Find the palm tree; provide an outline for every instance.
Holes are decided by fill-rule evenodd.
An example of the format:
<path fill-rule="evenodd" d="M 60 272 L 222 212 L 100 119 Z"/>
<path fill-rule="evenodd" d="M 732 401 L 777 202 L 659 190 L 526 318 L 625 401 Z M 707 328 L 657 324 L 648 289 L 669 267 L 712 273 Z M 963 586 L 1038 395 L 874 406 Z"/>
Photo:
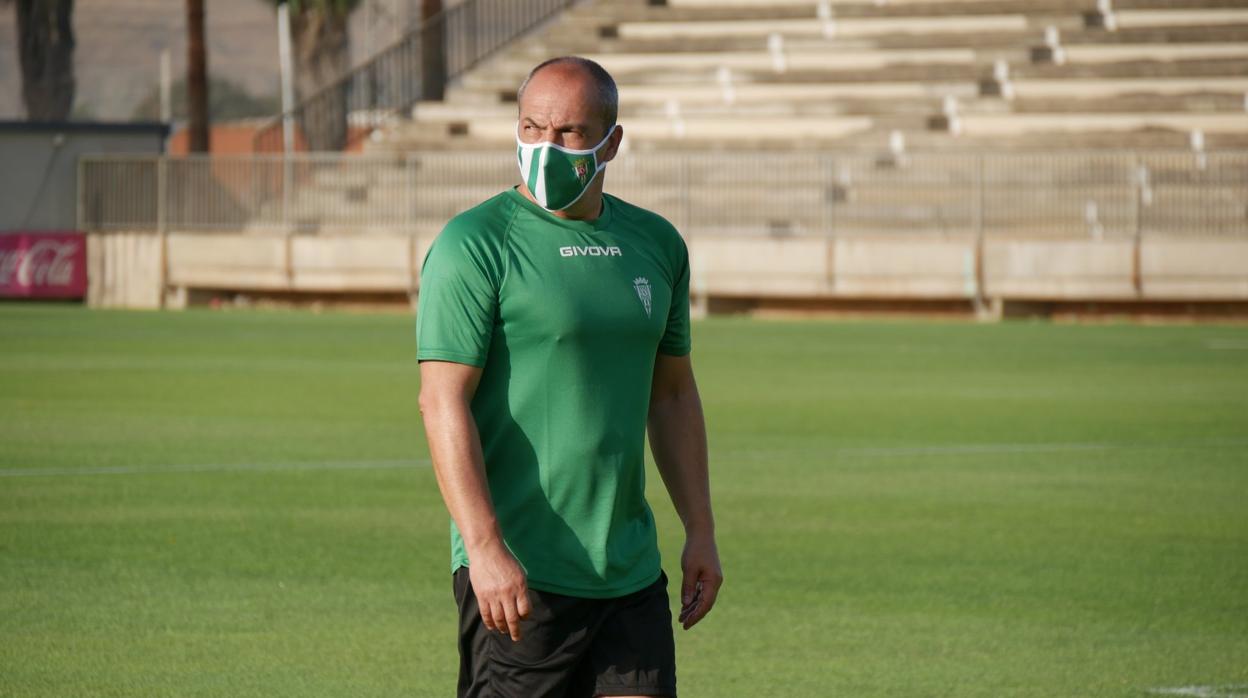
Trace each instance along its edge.
<path fill-rule="evenodd" d="M 302 103 L 315 95 L 316 103 L 306 106 L 298 116 L 305 137 L 311 150 L 341 150 L 347 141 L 347 84 L 337 83 L 350 69 L 348 16 L 361 4 L 361 0 L 271 0 L 275 5 L 286 1 L 289 6 L 295 69 L 296 99 Z"/>
<path fill-rule="evenodd" d="M 424 91 L 422 99 L 443 101 L 446 81 L 445 42 L 445 21 L 428 21 L 437 17 L 443 10 L 443 0 L 421 0 L 421 20 L 425 27 L 422 37 L 422 83 Z"/>
<path fill-rule="evenodd" d="M 188 47 L 187 84 L 189 127 L 189 152 L 205 153 L 210 151 L 210 136 L 208 106 L 209 98 L 208 94 L 207 63 L 204 21 L 204 0 L 186 0 L 187 17 Z"/>
<path fill-rule="evenodd" d="M 74 38 L 72 24 L 73 0 L 16 0 L 17 28 L 23 99 L 29 121 L 64 121 L 69 115 L 73 105 L 76 85 L 73 66 Z M 0 5 L 8 5 L 13 0 L 0 0 Z"/>

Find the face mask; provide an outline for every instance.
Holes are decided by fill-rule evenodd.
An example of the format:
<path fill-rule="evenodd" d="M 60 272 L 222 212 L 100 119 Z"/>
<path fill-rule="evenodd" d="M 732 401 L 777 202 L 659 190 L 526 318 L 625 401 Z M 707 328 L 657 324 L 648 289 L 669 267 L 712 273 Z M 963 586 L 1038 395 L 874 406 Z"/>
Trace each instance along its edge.
<path fill-rule="evenodd" d="M 520 141 L 518 124 L 517 127 L 518 162 L 522 178 L 539 205 L 550 211 L 560 211 L 572 206 L 584 193 L 596 175 L 606 167 L 607 162 L 599 162 L 596 154 L 607 142 L 616 129 L 615 124 L 605 137 L 593 148 L 586 150 L 569 149 L 550 142 L 543 142 L 528 144 Z"/>

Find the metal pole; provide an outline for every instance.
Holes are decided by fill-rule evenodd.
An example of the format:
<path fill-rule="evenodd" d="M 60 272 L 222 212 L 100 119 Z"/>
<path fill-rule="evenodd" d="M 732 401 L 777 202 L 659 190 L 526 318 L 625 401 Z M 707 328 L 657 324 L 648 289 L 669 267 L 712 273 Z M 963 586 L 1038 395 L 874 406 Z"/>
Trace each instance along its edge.
<path fill-rule="evenodd" d="M 80 158 L 77 163 L 76 172 L 76 229 L 85 232 L 85 189 L 84 185 L 85 179 L 85 168 L 88 161 L 84 158 Z"/>
<path fill-rule="evenodd" d="M 290 22 L 288 5 L 284 2 L 277 7 L 278 17 L 278 41 L 281 87 L 283 142 L 284 152 L 292 152 L 294 148 L 293 119 L 294 97 Z"/>
<path fill-rule="evenodd" d="M 680 160 L 678 186 L 680 194 L 682 217 L 682 229 L 688 231 L 692 223 L 692 205 L 689 184 L 690 177 L 689 172 L 689 154 L 680 154 Z"/>
<path fill-rule="evenodd" d="M 1144 184 L 1140 162 L 1139 152 L 1132 151 L 1131 164 L 1129 177 L 1132 185 L 1134 220 L 1132 271 L 1133 286 L 1137 297 L 1143 296 L 1141 251 L 1142 243 L 1142 223 L 1143 191 Z"/>
<path fill-rule="evenodd" d="M 167 48 L 161 51 L 159 68 L 160 92 L 160 121 L 169 125 L 173 120 L 172 101 L 172 78 L 171 51 Z"/>
<path fill-rule="evenodd" d="M 410 233 L 416 229 L 416 220 L 415 209 L 417 204 L 415 186 L 415 164 L 412 154 L 405 155 L 404 176 L 405 182 L 403 199 L 404 205 L 403 223 Z"/>
<path fill-rule="evenodd" d="M 985 204 L 984 183 L 984 156 L 981 152 L 975 155 L 974 196 L 975 201 L 973 214 L 974 218 L 975 242 L 975 294 L 973 300 L 976 312 L 980 317 L 984 317 L 988 311 L 985 296 L 985 272 L 984 268 L 985 240 L 984 208 Z"/>
<path fill-rule="evenodd" d="M 158 156 L 156 164 L 157 166 L 156 218 L 157 230 L 162 233 L 166 230 L 168 217 L 167 204 L 167 193 L 168 189 L 167 174 L 167 158 L 163 156 Z"/>
<path fill-rule="evenodd" d="M 825 174 L 824 196 L 825 202 L 824 210 L 825 214 L 825 281 L 827 291 L 832 294 L 836 293 L 838 281 L 838 276 L 836 268 L 838 239 L 837 232 L 837 212 L 835 208 L 837 204 L 836 188 L 842 185 L 838 180 L 837 169 L 838 165 L 836 156 L 824 156 L 825 166 L 820 168 Z M 844 196 L 849 196 L 847 191 Z"/>
<path fill-rule="evenodd" d="M 165 309 L 165 302 L 167 279 L 167 246 L 168 208 L 167 202 L 168 190 L 168 162 L 166 157 L 159 156 L 157 162 L 157 235 L 158 257 L 157 281 L 158 293 L 157 306 L 161 309 Z"/>
<path fill-rule="evenodd" d="M 823 156 L 824 166 L 820 168 L 824 173 L 825 177 L 824 190 L 824 213 L 825 217 L 824 224 L 825 237 L 835 238 L 836 216 L 836 190 L 838 186 L 836 171 L 836 159 L 832 156 Z"/>
<path fill-rule="evenodd" d="M 284 2 L 278 5 L 279 57 L 281 81 L 283 149 L 282 162 L 283 169 L 282 186 L 282 226 L 289 225 L 289 211 L 291 207 L 291 195 L 293 180 L 293 171 L 290 157 L 295 148 L 293 114 L 294 105 L 293 68 L 292 62 L 290 21 L 288 4 Z"/>

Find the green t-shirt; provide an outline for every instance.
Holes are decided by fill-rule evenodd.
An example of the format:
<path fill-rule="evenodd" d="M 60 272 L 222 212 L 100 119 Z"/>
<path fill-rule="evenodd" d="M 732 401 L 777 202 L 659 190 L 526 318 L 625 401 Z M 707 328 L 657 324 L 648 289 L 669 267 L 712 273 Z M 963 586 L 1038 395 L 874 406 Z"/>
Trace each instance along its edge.
<path fill-rule="evenodd" d="M 418 359 L 450 361 L 484 369 L 471 405 L 482 443 L 489 488 L 504 540 L 526 571 L 531 588 L 574 596 L 605 598 L 628 594 L 647 586 L 659 577 L 659 554 L 653 516 L 644 497 L 644 437 L 656 353 L 682 356 L 690 352 L 687 248 L 675 228 L 662 217 L 605 194 L 601 217 L 591 222 L 559 219 L 511 189 L 451 219 L 432 246 L 422 267 L 417 314 Z M 452 570 L 470 564 L 460 535 L 452 521 Z"/>

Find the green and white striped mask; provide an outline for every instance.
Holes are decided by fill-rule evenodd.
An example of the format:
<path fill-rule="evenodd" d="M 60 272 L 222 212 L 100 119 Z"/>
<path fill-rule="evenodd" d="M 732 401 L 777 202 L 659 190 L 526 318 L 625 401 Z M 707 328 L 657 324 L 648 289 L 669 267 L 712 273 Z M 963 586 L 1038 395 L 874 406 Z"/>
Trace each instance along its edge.
<path fill-rule="evenodd" d="M 559 211 L 570 207 L 580 199 L 596 175 L 604 169 L 607 163 L 598 161 L 597 153 L 607 142 L 618 126 L 613 125 L 604 138 L 593 148 L 582 150 L 569 149 L 551 142 L 525 143 L 520 140 L 517 123 L 517 157 L 522 178 L 535 199 L 544 208 L 551 211 Z"/>

